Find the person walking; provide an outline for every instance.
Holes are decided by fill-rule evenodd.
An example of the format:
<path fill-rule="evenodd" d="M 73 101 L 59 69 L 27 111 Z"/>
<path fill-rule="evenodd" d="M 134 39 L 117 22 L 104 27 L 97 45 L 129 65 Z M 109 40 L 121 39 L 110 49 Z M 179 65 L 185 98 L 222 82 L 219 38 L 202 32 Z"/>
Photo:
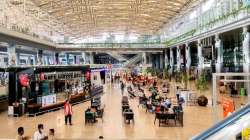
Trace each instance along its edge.
<path fill-rule="evenodd" d="M 122 96 L 124 93 L 125 86 L 124 82 L 121 81 L 121 90 Z"/>
<path fill-rule="evenodd" d="M 65 124 L 66 126 L 69 120 L 69 124 L 72 125 L 72 122 L 71 121 L 73 112 L 72 111 L 72 107 L 69 101 L 70 100 L 66 100 L 65 104 L 64 105 L 64 110 L 65 120 Z"/>
<path fill-rule="evenodd" d="M 176 93 L 177 103 L 179 100 L 180 94 L 180 90 L 178 85 L 176 89 Z"/>

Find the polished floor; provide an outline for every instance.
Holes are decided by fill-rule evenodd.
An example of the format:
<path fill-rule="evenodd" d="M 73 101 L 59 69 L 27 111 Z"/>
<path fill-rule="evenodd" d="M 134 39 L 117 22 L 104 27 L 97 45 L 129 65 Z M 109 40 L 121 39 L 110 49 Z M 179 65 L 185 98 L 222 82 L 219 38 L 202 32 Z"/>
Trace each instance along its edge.
<path fill-rule="evenodd" d="M 138 102 L 136 99 L 130 99 L 130 104 L 135 114 L 135 123 L 129 124 L 124 123 L 121 111 L 121 94 L 119 89 L 117 85 L 112 86 L 114 87 L 107 86 L 105 94 L 102 97 L 102 103 L 105 104 L 105 108 L 104 121 L 99 120 L 97 123 L 84 125 L 84 111 L 89 105 L 90 107 L 90 102 L 86 102 L 75 106 L 73 106 L 73 126 L 66 126 L 64 123 L 64 117 L 63 110 L 58 111 L 49 113 L 35 117 L 26 117 L 26 116 L 18 118 L 8 117 L 6 112 L 0 113 L 0 138 L 7 139 L 15 138 L 17 128 L 22 125 L 25 129 L 25 135 L 32 136 L 36 130 L 37 124 L 42 123 L 45 125 L 46 133 L 50 128 L 54 128 L 56 133 L 56 138 L 73 139 L 96 139 L 100 136 L 104 136 L 105 140 L 113 139 L 117 140 L 118 139 L 151 139 L 182 140 L 186 140 L 208 128 L 213 124 L 213 114 L 211 105 L 207 107 L 191 106 L 184 106 L 184 127 L 160 127 L 156 124 L 154 126 L 154 114 L 146 113 L 144 108 L 137 108 Z M 173 93 L 171 88 L 171 95 Z"/>

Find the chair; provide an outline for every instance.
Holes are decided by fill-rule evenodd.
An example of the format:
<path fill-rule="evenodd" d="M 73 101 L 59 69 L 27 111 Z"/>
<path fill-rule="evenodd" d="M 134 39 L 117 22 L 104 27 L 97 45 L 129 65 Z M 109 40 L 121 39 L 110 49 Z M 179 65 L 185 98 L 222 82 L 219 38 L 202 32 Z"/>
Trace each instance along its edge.
<path fill-rule="evenodd" d="M 160 112 L 156 112 L 155 114 L 155 118 L 154 123 L 155 125 L 155 122 L 158 118 L 159 126 L 160 127 L 162 123 L 166 123 L 167 117 L 166 115 L 168 115 Z"/>
<path fill-rule="evenodd" d="M 139 97 L 139 102 L 138 107 L 141 106 L 139 105 L 146 106 L 147 100 L 146 102 L 145 97 Z"/>
<path fill-rule="evenodd" d="M 181 110 L 180 106 L 173 106 L 173 109 L 174 113 L 180 112 Z"/>
<path fill-rule="evenodd" d="M 128 104 L 128 97 L 127 96 L 123 96 L 122 99 L 122 104 Z"/>
<path fill-rule="evenodd" d="M 152 110 L 152 114 L 153 112 L 153 105 L 151 104 L 146 104 L 146 112 L 149 112 L 147 111 Z"/>
<path fill-rule="evenodd" d="M 171 114 L 167 114 L 167 120 L 169 121 L 170 120 L 174 120 L 176 126 L 176 114 L 174 113 L 169 113 Z"/>
<path fill-rule="evenodd" d="M 159 112 L 155 113 L 155 116 L 154 125 L 157 119 L 160 120 L 162 116 L 162 113 L 157 113 Z"/>
<path fill-rule="evenodd" d="M 197 101 L 197 98 L 195 93 L 190 93 L 188 99 L 187 104 L 190 105 L 196 105 Z"/>
<path fill-rule="evenodd" d="M 183 112 L 177 112 L 176 115 L 176 119 L 180 124 L 183 128 Z"/>
<path fill-rule="evenodd" d="M 96 114 L 96 118 L 101 118 L 103 123 L 103 120 L 104 108 L 97 110 Z"/>
<path fill-rule="evenodd" d="M 90 112 L 85 112 L 85 124 L 88 123 L 94 123 L 95 122 L 95 118 L 94 113 Z"/>
<path fill-rule="evenodd" d="M 134 124 L 134 114 L 132 110 L 133 109 L 127 109 L 125 110 L 124 111 L 123 116 L 124 114 L 124 119 L 125 123 L 128 121 L 129 124 L 131 119 L 132 120 Z"/>
<path fill-rule="evenodd" d="M 130 108 L 128 104 L 123 104 L 122 107 L 122 113 L 127 109 L 129 109 Z"/>

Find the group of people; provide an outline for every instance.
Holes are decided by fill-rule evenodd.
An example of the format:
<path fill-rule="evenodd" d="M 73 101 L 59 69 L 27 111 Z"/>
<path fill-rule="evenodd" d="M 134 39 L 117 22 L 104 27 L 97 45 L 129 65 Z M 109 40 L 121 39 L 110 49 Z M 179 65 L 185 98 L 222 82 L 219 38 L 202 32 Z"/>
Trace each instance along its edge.
<path fill-rule="evenodd" d="M 55 133 L 54 129 L 49 129 L 49 134 L 47 135 L 44 130 L 44 125 L 42 124 L 38 124 L 38 128 L 37 126 L 38 130 L 34 133 L 32 140 L 55 140 Z M 16 137 L 16 140 L 29 140 L 32 138 L 28 136 L 25 136 L 24 133 L 24 129 L 23 127 L 19 127 L 17 130 L 17 134 L 18 133 Z"/>
<path fill-rule="evenodd" d="M 49 135 L 47 135 L 44 131 L 44 125 L 42 124 L 38 124 L 38 129 L 34 134 L 32 138 L 32 139 L 33 140 L 55 140 L 55 134 L 54 129 L 49 129 Z M 71 120 L 73 112 L 72 111 L 72 106 L 69 101 L 70 100 L 66 100 L 65 104 L 64 105 L 65 124 L 66 126 L 68 123 L 68 121 L 71 126 L 72 124 Z M 31 137 L 27 136 L 24 135 L 24 129 L 23 127 L 19 127 L 17 131 L 18 135 L 17 133 L 16 140 L 27 140 L 31 139 Z"/>
<path fill-rule="evenodd" d="M 167 109 L 167 108 L 171 108 L 172 102 L 170 98 L 161 96 L 159 93 L 158 86 L 157 88 L 157 83 L 156 81 L 154 82 L 152 87 L 150 87 L 151 94 L 148 99 L 148 101 L 152 103 L 156 102 L 160 104 L 160 106 Z M 183 103 L 185 102 L 183 97 L 181 97 L 181 88 L 180 90 L 179 86 L 176 86 L 175 92 L 177 104 L 178 105 L 180 110 L 182 111 L 183 108 L 182 107 Z"/>

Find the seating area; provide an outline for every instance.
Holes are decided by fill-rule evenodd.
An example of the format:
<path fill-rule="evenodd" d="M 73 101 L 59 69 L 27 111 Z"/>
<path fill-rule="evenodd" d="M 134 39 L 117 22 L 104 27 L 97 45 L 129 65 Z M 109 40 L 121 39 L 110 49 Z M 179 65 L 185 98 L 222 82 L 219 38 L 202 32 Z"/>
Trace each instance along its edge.
<path fill-rule="evenodd" d="M 130 124 L 130 121 L 133 121 L 134 124 L 134 114 L 132 109 L 130 108 L 128 98 L 127 96 L 123 96 L 122 99 L 121 103 L 122 105 L 122 114 L 124 118 L 124 122 Z"/>
<path fill-rule="evenodd" d="M 145 90 L 149 92 L 147 95 L 144 93 L 136 98 L 136 100 L 138 100 L 138 109 L 141 108 L 145 108 L 145 113 L 150 112 L 149 114 L 144 114 L 147 115 L 155 115 L 154 123 L 155 125 L 158 120 L 159 127 L 162 126 L 172 126 L 183 127 L 183 107 L 182 107 L 186 100 L 189 101 L 185 104 L 195 105 L 196 103 L 196 99 L 195 94 L 191 94 L 191 93 L 186 96 L 181 95 L 178 99 L 172 95 L 172 97 L 169 93 L 168 95 L 170 86 L 168 82 L 164 82 L 159 87 L 159 85 L 156 81 L 151 84 L 142 86 L 139 87 L 144 91 Z M 128 118 L 133 116 L 133 112 L 130 108 L 128 102 L 128 97 L 123 95 L 122 100 L 122 108 L 123 116 L 127 111 Z M 132 89 L 131 86 L 128 90 L 128 95 L 131 96 Z M 126 123 L 127 118 L 124 118 Z M 135 99 L 135 98 L 132 98 L 132 100 Z M 183 94 L 185 94 L 184 91 Z"/>
<path fill-rule="evenodd" d="M 155 125 L 157 119 L 159 123 L 159 126 L 165 125 L 170 126 L 178 126 L 176 125 L 183 127 L 183 111 L 176 110 L 170 109 L 166 111 L 155 112 L 155 117 L 154 123 Z M 172 120 L 172 124 L 171 122 Z"/>
<path fill-rule="evenodd" d="M 97 118 L 98 120 L 98 118 L 102 120 L 103 123 L 103 117 L 104 113 L 105 105 L 102 106 L 101 101 L 101 97 L 94 97 L 96 98 L 92 98 L 91 102 L 91 106 L 85 110 L 85 124 L 90 123 L 92 124 L 98 122 Z"/>

